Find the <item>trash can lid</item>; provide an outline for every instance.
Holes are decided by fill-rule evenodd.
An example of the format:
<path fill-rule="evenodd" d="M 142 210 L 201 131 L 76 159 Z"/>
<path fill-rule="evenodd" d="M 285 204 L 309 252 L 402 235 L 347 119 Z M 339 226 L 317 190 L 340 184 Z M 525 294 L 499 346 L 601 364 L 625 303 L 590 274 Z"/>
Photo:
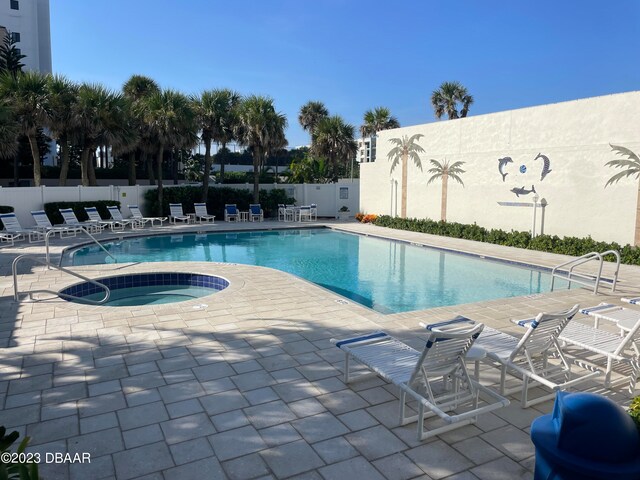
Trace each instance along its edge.
<path fill-rule="evenodd" d="M 595 461 L 604 461 L 612 463 L 624 462 L 637 459 L 640 454 L 640 434 L 633 420 L 625 410 L 611 400 L 601 395 L 590 393 L 576 393 L 558 392 L 555 401 L 552 419 L 557 435 L 557 446 L 558 450 Z"/>

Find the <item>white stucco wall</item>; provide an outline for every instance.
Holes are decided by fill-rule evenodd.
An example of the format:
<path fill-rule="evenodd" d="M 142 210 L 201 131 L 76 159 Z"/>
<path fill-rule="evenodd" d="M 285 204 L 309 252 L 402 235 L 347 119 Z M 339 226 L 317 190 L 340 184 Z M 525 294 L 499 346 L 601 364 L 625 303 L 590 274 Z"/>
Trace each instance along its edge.
<path fill-rule="evenodd" d="M 531 204 L 533 195 L 516 196 L 510 189 L 524 186 L 528 191 L 533 184 L 539 196 L 547 201 L 544 217 L 544 233 L 565 236 L 591 237 L 598 240 L 633 244 L 634 238 L 638 180 L 630 178 L 621 180 L 618 184 L 604 188 L 606 181 L 617 171 L 604 165 L 607 161 L 621 157 L 614 154 L 609 144 L 620 145 L 640 154 L 640 91 L 636 91 L 459 119 L 449 120 L 379 132 L 376 162 L 361 164 L 360 207 L 364 213 L 399 214 L 401 198 L 401 167 L 390 173 L 391 162 L 386 158 L 391 146 L 389 139 L 419 133 L 425 135 L 418 141 L 425 151 L 421 156 L 422 172 L 411 161 L 408 168 L 407 217 L 440 219 L 441 181 L 427 185 L 429 159 L 464 162 L 463 186 L 449 180 L 447 221 L 478 224 L 483 227 L 532 231 L 533 208 L 529 207 L 501 206 L 497 202 L 519 202 Z M 551 172 L 541 181 L 542 160 L 533 160 L 540 153 L 549 157 Z M 508 173 L 504 182 L 498 170 L 498 159 L 509 156 L 514 160 L 504 171 Z M 539 208 L 536 231 L 541 229 Z M 527 167 L 526 174 L 519 171 L 521 164 Z"/>

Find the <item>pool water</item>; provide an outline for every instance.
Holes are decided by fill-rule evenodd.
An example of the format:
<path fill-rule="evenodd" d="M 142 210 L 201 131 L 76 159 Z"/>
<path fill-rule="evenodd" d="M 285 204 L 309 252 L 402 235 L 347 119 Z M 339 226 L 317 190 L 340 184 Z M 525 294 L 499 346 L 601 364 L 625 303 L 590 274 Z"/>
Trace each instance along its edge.
<path fill-rule="evenodd" d="M 165 304 L 186 301 L 212 294 L 212 290 L 208 288 L 182 285 L 153 285 L 155 286 L 134 287 L 111 290 L 109 301 L 101 304 L 105 306 L 132 306 Z M 98 301 L 104 298 L 104 292 L 102 292 L 87 295 L 80 298 Z"/>
<path fill-rule="evenodd" d="M 338 232 L 323 228 L 317 229 L 201 234 L 170 235 L 127 239 L 103 244 L 120 262 L 203 261 L 247 264 L 275 268 L 301 277 L 373 309 L 385 313 L 394 313 L 539 293 L 549 291 L 551 278 L 547 272 L 533 268 L 526 268 L 507 263 L 417 246 L 401 242 Z M 79 248 L 64 258 L 65 263 L 75 265 L 101 264 L 113 261 L 95 245 Z"/>

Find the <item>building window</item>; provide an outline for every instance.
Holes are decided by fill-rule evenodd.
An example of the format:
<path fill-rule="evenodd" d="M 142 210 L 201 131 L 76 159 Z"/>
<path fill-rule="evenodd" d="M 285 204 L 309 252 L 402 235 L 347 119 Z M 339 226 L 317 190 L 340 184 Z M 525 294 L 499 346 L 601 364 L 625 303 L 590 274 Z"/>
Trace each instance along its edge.
<path fill-rule="evenodd" d="M 19 1 L 17 0 L 10 0 L 10 8 L 13 10 L 19 10 Z"/>
<path fill-rule="evenodd" d="M 20 42 L 21 41 L 21 37 L 19 32 L 12 32 L 11 34 L 11 38 L 14 43 Z"/>

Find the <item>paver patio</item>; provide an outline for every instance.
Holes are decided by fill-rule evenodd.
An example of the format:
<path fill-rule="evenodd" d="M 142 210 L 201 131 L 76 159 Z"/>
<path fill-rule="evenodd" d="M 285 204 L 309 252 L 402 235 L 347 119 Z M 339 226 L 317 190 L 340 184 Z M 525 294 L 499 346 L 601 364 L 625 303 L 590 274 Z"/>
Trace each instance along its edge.
<path fill-rule="evenodd" d="M 15 254 L 43 251 L 41 244 L 0 249 L 0 291 L 0 424 L 31 436 L 32 451 L 91 452 L 91 465 L 41 464 L 41 473 L 48 479 L 318 478 L 323 479 L 495 479 L 532 478 L 534 450 L 528 434 L 532 418 L 550 411 L 551 401 L 522 411 L 515 396 L 510 406 L 482 417 L 477 423 L 420 443 L 415 438 L 415 425 L 397 427 L 397 393 L 393 387 L 376 378 L 346 386 L 342 380 L 343 354 L 328 341 L 381 328 L 417 347 L 425 336 L 417 324 L 464 314 L 496 328 L 518 333 L 509 320 L 578 304 L 587 306 L 604 301 L 618 302 L 624 294 L 640 294 L 640 268 L 623 266 L 619 293 L 595 296 L 582 289 L 390 315 L 380 314 L 285 272 L 252 266 L 197 262 L 98 265 L 74 268 L 89 277 L 146 271 L 200 272 L 223 276 L 231 282 L 228 288 L 212 296 L 176 304 L 140 307 L 99 307 L 75 304 L 60 300 L 14 303 L 9 265 Z M 333 224 L 337 228 L 550 266 L 560 263 L 565 257 L 351 223 Z M 48 287 L 57 290 L 76 281 L 58 271 L 26 266 L 19 279 L 21 289 Z M 170 227 L 182 231 L 282 227 L 283 223 Z M 598 381 L 586 385 L 626 406 L 631 398 L 624 389 L 604 390 Z M 482 382 L 497 381 L 498 370 L 483 365 Z M 58 255 L 63 247 L 85 239 L 57 240 L 52 252 Z M 169 231 L 165 227 L 152 229 L 156 234 Z"/>

